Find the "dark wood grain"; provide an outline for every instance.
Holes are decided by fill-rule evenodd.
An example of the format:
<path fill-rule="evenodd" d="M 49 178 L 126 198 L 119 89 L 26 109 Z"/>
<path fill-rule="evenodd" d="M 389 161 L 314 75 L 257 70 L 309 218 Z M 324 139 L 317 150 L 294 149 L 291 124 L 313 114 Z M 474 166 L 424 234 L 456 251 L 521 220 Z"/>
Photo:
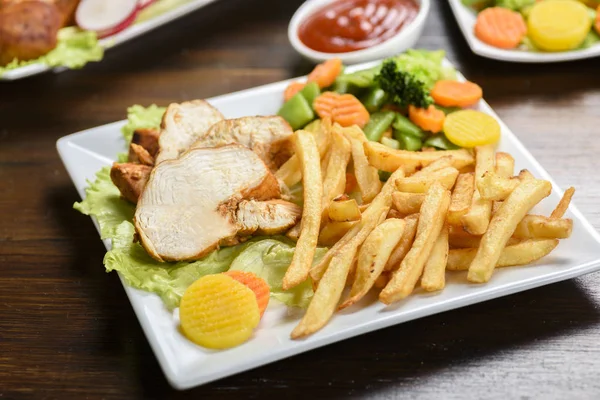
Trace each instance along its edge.
<path fill-rule="evenodd" d="M 62 135 L 124 118 L 127 105 L 168 102 L 217 95 L 307 73 L 311 67 L 289 47 L 286 31 L 288 21 L 301 0 L 220 0 L 209 7 L 135 41 L 109 51 L 104 61 L 79 71 L 42 75 L 18 82 L 0 82 L 0 398 L 115 399 L 189 398 L 405 398 L 468 399 L 492 398 L 589 399 L 600 398 L 600 274 L 596 274 L 419 320 L 355 338 L 184 392 L 173 391 L 164 378 L 115 274 L 104 274 L 102 259 L 105 251 L 90 220 L 70 208 L 78 197 L 57 155 L 54 142 Z M 600 161 L 600 88 L 599 59 L 550 65 L 518 65 L 485 60 L 470 53 L 445 1 L 436 1 L 419 45 L 430 49 L 443 48 L 466 75 L 482 85 L 488 101 L 561 186 L 577 186 L 576 204 L 596 228 L 600 228 Z"/>

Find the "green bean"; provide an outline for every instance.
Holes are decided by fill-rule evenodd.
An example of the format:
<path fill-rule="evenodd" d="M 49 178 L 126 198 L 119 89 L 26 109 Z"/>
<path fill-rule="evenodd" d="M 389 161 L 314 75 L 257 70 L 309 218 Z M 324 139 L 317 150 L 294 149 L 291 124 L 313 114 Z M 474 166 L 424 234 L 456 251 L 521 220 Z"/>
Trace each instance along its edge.
<path fill-rule="evenodd" d="M 395 118 L 395 112 L 391 111 L 384 111 L 371 114 L 369 121 L 363 130 L 368 140 L 379 142 L 385 130 L 389 128 Z"/>
<path fill-rule="evenodd" d="M 460 149 L 460 147 L 456 145 L 449 141 L 443 133 L 430 136 L 424 143 L 424 146 L 429 147 L 433 147 L 438 149 L 447 150 L 453 150 Z"/>
<path fill-rule="evenodd" d="M 301 93 L 298 93 L 289 100 L 283 104 L 278 113 L 278 115 L 285 119 L 289 123 L 293 130 L 296 130 L 301 128 L 310 122 L 316 117 L 311 107 L 305 98 Z"/>
<path fill-rule="evenodd" d="M 398 140 L 400 140 L 398 136 L 402 134 L 406 134 L 418 138 L 423 139 L 426 135 L 424 131 L 414 124 L 406 117 L 398 113 L 393 124 L 394 131 L 394 137 Z"/>
<path fill-rule="evenodd" d="M 319 96 L 321 92 L 319 87 L 317 83 L 315 82 L 310 82 L 306 84 L 306 85 L 300 92 L 300 93 L 305 99 L 311 107 L 315 98 Z"/>
<path fill-rule="evenodd" d="M 373 113 L 380 109 L 383 106 L 387 99 L 387 93 L 380 88 L 376 87 L 369 90 L 365 96 L 361 100 L 361 101 L 367 110 L 371 113 Z"/>
<path fill-rule="evenodd" d="M 382 137 L 381 140 L 381 144 L 385 145 L 386 146 L 397 150 L 400 149 L 400 142 L 394 139 L 386 137 Z"/>
<path fill-rule="evenodd" d="M 373 86 L 375 77 L 379 72 L 381 68 L 381 65 L 378 65 L 372 68 L 364 70 L 360 70 L 352 73 L 339 75 L 335 82 L 346 82 L 351 84 L 357 87 L 364 88 L 368 87 Z"/>
<path fill-rule="evenodd" d="M 421 149 L 423 144 L 420 138 L 413 136 L 409 134 L 400 134 L 398 138 L 397 138 L 400 143 L 402 149 L 410 151 L 417 151 Z"/>

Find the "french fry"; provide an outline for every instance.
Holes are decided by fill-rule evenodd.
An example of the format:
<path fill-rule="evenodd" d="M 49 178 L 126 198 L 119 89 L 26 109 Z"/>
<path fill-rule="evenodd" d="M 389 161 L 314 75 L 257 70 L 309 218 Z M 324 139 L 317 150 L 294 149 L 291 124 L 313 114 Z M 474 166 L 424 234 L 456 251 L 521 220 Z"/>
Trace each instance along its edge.
<path fill-rule="evenodd" d="M 319 236 L 318 243 L 324 246 L 332 246 L 336 244 L 350 229 L 358 223 L 358 221 L 351 221 L 349 222 L 328 222 L 322 229 Z"/>
<path fill-rule="evenodd" d="M 426 193 L 435 181 L 439 183 L 446 189 L 451 189 L 454 185 L 459 173 L 457 169 L 452 167 L 449 167 L 444 169 L 440 170 L 433 174 L 429 174 L 418 176 L 412 176 L 399 179 L 396 182 L 397 189 L 402 192 L 417 193 Z"/>
<path fill-rule="evenodd" d="M 445 217 L 450 203 L 450 192 L 444 188 L 440 183 L 434 183 L 429 190 L 421 208 L 420 216 L 417 229 L 417 233 L 412 247 L 401 263 L 399 269 L 395 271 L 390 281 L 381 292 L 379 298 L 385 304 L 390 304 L 400 300 L 410 295 L 423 271 L 425 263 L 429 257 L 436 240 L 440 233 L 445 221 Z"/>
<path fill-rule="evenodd" d="M 411 177 L 415 177 L 426 176 L 447 168 L 452 166 L 452 156 L 446 156 L 438 159 L 432 162 L 432 163 L 411 175 Z"/>
<path fill-rule="evenodd" d="M 474 173 L 467 173 L 465 174 L 460 174 L 458 177 L 451 196 L 451 203 L 448 211 L 447 218 L 448 223 L 452 225 L 461 225 L 461 218 L 467 213 L 472 202 L 475 184 L 474 177 Z"/>
<path fill-rule="evenodd" d="M 323 179 L 323 191 L 322 204 L 323 206 L 321 223 L 323 223 L 327 213 L 327 209 L 334 198 L 344 193 L 346 182 L 346 169 L 350 159 L 351 153 L 351 147 L 349 142 L 342 133 L 335 129 L 332 134 L 332 145 L 328 154 L 330 155 Z"/>
<path fill-rule="evenodd" d="M 395 192 L 392 196 L 394 206 L 396 210 L 403 214 L 407 215 L 417 213 L 419 212 L 421 205 L 425 197 L 425 193 L 417 193 Z"/>
<path fill-rule="evenodd" d="M 573 221 L 569 219 L 554 218 L 537 215 L 527 215 L 519 222 L 512 235 L 513 237 L 521 239 L 563 239 L 571 236 L 573 225 Z"/>
<path fill-rule="evenodd" d="M 445 285 L 445 273 L 448 256 L 449 247 L 448 242 L 448 226 L 444 225 L 439 235 L 434 244 L 428 259 L 426 261 L 421 279 L 421 287 L 427 291 L 433 291 L 442 290 Z"/>
<path fill-rule="evenodd" d="M 390 209 L 386 217 L 388 219 L 393 218 L 402 219 L 404 215 L 398 211 L 394 209 Z"/>
<path fill-rule="evenodd" d="M 336 222 L 343 222 L 358 221 L 361 217 L 361 213 L 358 206 L 356 200 L 352 199 L 334 199 L 330 204 L 327 211 L 330 220 Z"/>
<path fill-rule="evenodd" d="M 530 170 L 525 169 L 521 170 L 517 177 L 521 180 L 531 180 L 535 179 L 535 176 L 529 171 Z"/>
<path fill-rule="evenodd" d="M 497 152 L 495 158 L 495 174 L 500 177 L 505 178 L 511 178 L 514 174 L 514 170 L 515 160 L 510 154 L 502 152 Z"/>
<path fill-rule="evenodd" d="M 398 267 L 412 246 L 416 234 L 419 216 L 418 214 L 413 214 L 404 218 L 406 225 L 401 240 L 391 254 L 385 267 L 385 271 L 395 271 Z"/>
<path fill-rule="evenodd" d="M 405 175 L 403 169 L 397 169 L 383 186 L 382 190 L 373 200 L 367 209 L 362 213 L 361 220 L 354 226 L 332 247 L 328 251 L 317 265 L 316 265 L 309 271 L 313 281 L 318 282 L 323 275 L 330 261 L 337 252 L 348 243 L 355 239 L 359 247 L 373 229 L 374 229 L 381 219 L 385 219 L 392 203 L 392 194 L 395 189 L 395 180 Z"/>
<path fill-rule="evenodd" d="M 299 324 L 294 329 L 291 334 L 291 338 L 295 339 L 309 335 L 321 329 L 329 320 L 335 311 L 342 294 L 349 273 L 357 251 L 357 247 L 347 246 L 344 250 L 335 254 L 329 262 L 329 265 L 317 287 L 306 312 Z"/>
<path fill-rule="evenodd" d="M 486 172 L 477 182 L 477 189 L 482 199 L 486 200 L 501 201 L 505 199 L 519 183 L 521 181 L 516 177 L 507 178 L 501 177 L 492 172 Z"/>
<path fill-rule="evenodd" d="M 300 182 L 302 178 L 301 164 L 298 156 L 294 154 L 275 172 L 275 176 L 289 187 L 293 186 Z M 322 119 L 320 123 L 315 125 L 310 132 L 315 136 L 316 141 L 319 151 L 320 157 L 324 157 L 331 143 L 331 119 Z"/>
<path fill-rule="evenodd" d="M 494 170 L 494 148 L 490 145 L 480 146 L 475 148 L 476 157 L 475 178 L 476 187 L 474 192 L 471 206 L 469 210 L 461 219 L 462 224 L 466 231 L 472 234 L 479 235 L 483 234 L 487 229 L 491 217 L 492 201 L 483 199 L 477 189 L 480 180 L 486 172 Z"/>
<path fill-rule="evenodd" d="M 569 187 L 564 193 L 560 201 L 556 207 L 551 214 L 550 218 L 562 218 L 566 212 L 568 208 L 572 198 L 575 192 L 575 187 Z"/>
<path fill-rule="evenodd" d="M 390 278 L 390 274 L 388 272 L 384 271 L 383 271 L 375 281 L 374 285 L 373 286 L 378 289 L 382 289 L 388 283 Z"/>
<path fill-rule="evenodd" d="M 503 203 L 501 207 L 493 217 L 486 232 L 483 236 L 479 247 L 477 253 L 470 266 L 467 278 L 470 282 L 479 283 L 483 283 L 489 281 L 503 249 L 507 243 L 519 223 L 525 216 L 530 209 L 550 194 L 552 188 L 550 182 L 541 180 L 528 180 L 521 181 L 521 182 Z"/>
<path fill-rule="evenodd" d="M 369 203 L 381 190 L 382 186 L 377 169 L 370 165 L 364 151 L 363 140 L 358 138 L 355 129 L 359 129 L 356 127 L 352 127 L 348 128 L 341 128 L 351 142 L 353 164 L 354 166 L 354 172 L 357 182 L 358 187 L 364 203 Z M 360 130 L 360 134 L 364 139 L 364 134 Z"/>
<path fill-rule="evenodd" d="M 538 260 L 550 253 L 559 243 L 558 239 L 536 239 L 528 240 L 507 246 L 501 251 L 500 256 L 496 264 L 495 268 L 530 264 Z M 477 252 L 476 248 L 467 248 L 463 249 L 450 249 L 447 264 L 447 270 L 468 270 Z"/>
<path fill-rule="evenodd" d="M 307 279 L 313 260 L 318 240 L 322 208 L 321 201 L 323 189 L 322 185 L 319 154 L 314 136 L 307 131 L 296 131 L 295 151 L 301 161 L 304 190 L 304 198 L 300 233 L 292 261 L 286 272 L 282 284 L 284 290 L 294 287 Z"/>
<path fill-rule="evenodd" d="M 392 172 L 402 167 L 408 176 L 420 169 L 429 165 L 440 158 L 448 156 L 452 157 L 452 166 L 458 170 L 474 163 L 474 159 L 471 153 L 465 149 L 457 150 L 418 152 L 402 150 L 396 150 L 376 142 L 366 141 L 364 144 L 365 153 L 370 164 L 374 167 L 381 170 Z"/>
<path fill-rule="evenodd" d="M 372 231 L 362 245 L 358 254 L 358 258 L 356 271 L 349 297 L 339 306 L 339 310 L 345 308 L 359 301 L 373 286 L 376 280 L 383 271 L 391 253 L 400 240 L 402 236 L 405 225 L 405 221 L 398 219 L 387 219 Z"/>

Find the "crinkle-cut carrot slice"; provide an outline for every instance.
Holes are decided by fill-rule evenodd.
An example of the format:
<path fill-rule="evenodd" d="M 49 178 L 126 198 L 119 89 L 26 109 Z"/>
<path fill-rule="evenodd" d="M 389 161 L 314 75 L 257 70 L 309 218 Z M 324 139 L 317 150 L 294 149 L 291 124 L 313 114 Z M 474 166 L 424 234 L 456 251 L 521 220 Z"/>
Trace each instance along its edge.
<path fill-rule="evenodd" d="M 440 105 L 446 107 L 460 107 L 462 108 L 474 105 L 482 98 L 482 90 L 480 86 L 472 82 L 467 81 L 463 82 L 448 80 L 441 80 L 436 83 L 431 91 L 431 95 L 435 102 Z"/>
<path fill-rule="evenodd" d="M 333 92 L 324 92 L 316 98 L 313 102 L 313 108 L 320 118 L 331 118 L 332 116 L 333 109 L 338 101 L 340 94 Z"/>
<path fill-rule="evenodd" d="M 492 46 L 505 49 L 512 49 L 518 46 L 520 42 L 527 32 L 527 26 L 521 14 L 517 12 L 501 7 L 491 7 L 485 9 L 478 14 L 475 26 L 475 35 L 484 42 Z"/>
<path fill-rule="evenodd" d="M 409 119 L 423 130 L 428 131 L 435 133 L 442 131 L 444 123 L 445 117 L 444 112 L 431 105 L 427 109 L 423 108 L 418 108 L 410 104 L 409 109 Z"/>
<path fill-rule="evenodd" d="M 243 284 L 253 291 L 256 297 L 260 312 L 261 318 L 268 305 L 270 297 L 270 288 L 267 282 L 252 272 L 233 270 L 231 270 L 224 273 L 226 275 L 234 279 Z"/>
<path fill-rule="evenodd" d="M 308 82 L 316 82 L 321 89 L 331 86 L 335 81 L 338 76 L 342 70 L 342 61 L 337 58 L 333 58 L 335 59 L 330 59 L 320 64 L 318 64 L 308 76 Z"/>
<path fill-rule="evenodd" d="M 287 101 L 290 99 L 304 88 L 306 84 L 302 82 L 291 82 L 285 90 L 284 93 L 284 100 Z"/>
<path fill-rule="evenodd" d="M 361 129 L 367 124 L 370 118 L 370 115 L 368 111 L 360 101 L 354 96 L 350 94 L 343 94 L 338 99 L 332 111 L 332 120 L 344 127 L 348 127 L 354 125 L 358 125 Z"/>

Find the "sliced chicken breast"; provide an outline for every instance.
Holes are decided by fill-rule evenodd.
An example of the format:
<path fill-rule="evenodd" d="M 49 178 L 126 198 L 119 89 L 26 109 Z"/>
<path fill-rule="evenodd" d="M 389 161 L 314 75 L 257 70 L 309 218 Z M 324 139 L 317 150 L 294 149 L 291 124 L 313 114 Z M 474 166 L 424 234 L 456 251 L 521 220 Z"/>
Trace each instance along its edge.
<path fill-rule="evenodd" d="M 111 179 L 115 185 L 120 191 L 123 198 L 135 204 L 143 190 L 149 178 L 152 168 L 152 167 L 146 165 L 131 163 L 114 163 L 111 169 L 110 174 Z"/>
<path fill-rule="evenodd" d="M 302 209 L 297 205 L 277 198 L 276 200 L 262 201 L 249 200 L 240 202 L 236 212 L 236 220 L 240 227 L 239 234 L 244 235 L 259 234 L 272 235 L 284 232 L 296 224 L 301 219 Z"/>
<path fill-rule="evenodd" d="M 190 150 L 177 159 L 164 161 L 155 167 L 138 202 L 134 218 L 134 222 L 140 242 L 151 256 L 160 261 L 196 260 L 235 236 L 239 230 L 235 217 L 238 204 L 244 199 L 269 200 L 280 196 L 279 184 L 274 176 L 258 156 L 246 147 L 239 145 L 227 145 L 219 148 L 203 148 Z"/>
<path fill-rule="evenodd" d="M 128 161 L 131 163 L 138 163 L 149 166 L 154 166 L 154 159 L 152 155 L 143 147 L 139 145 L 132 142 L 130 145 L 128 156 Z"/>
<path fill-rule="evenodd" d="M 293 131 L 289 124 L 282 118 L 278 116 L 271 116 L 263 117 L 257 116 L 255 117 L 246 117 L 221 121 L 216 123 L 192 144 L 190 148 L 215 147 L 232 143 L 239 143 L 253 150 L 267 165 L 271 170 L 275 170 L 291 156 L 293 151 L 293 144 L 291 140 Z"/>
<path fill-rule="evenodd" d="M 207 102 L 203 100 L 195 100 L 177 104 L 175 103 L 169 105 L 163 117 L 161 125 L 161 133 L 158 140 L 159 144 L 159 150 L 156 160 L 156 164 L 166 160 L 176 159 L 194 143 L 198 138 L 203 136 L 212 125 L 224 119 L 223 115 L 216 109 Z"/>

